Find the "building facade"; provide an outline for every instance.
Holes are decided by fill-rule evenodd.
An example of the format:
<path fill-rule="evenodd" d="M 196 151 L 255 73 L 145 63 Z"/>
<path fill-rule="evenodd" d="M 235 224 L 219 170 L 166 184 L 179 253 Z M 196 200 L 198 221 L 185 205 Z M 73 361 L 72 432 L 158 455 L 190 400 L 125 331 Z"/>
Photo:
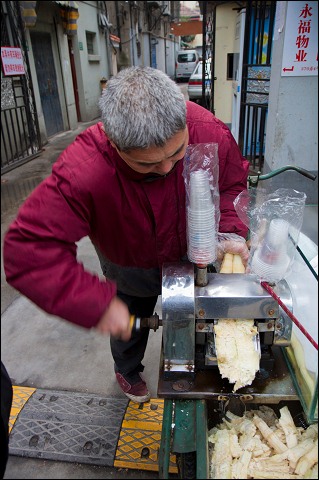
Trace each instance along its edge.
<path fill-rule="evenodd" d="M 147 65 L 160 69 L 174 79 L 176 51 L 180 48 L 180 36 L 187 34 L 199 34 L 201 26 L 204 57 L 212 56 L 212 94 L 208 108 L 229 126 L 244 155 L 249 159 L 253 171 L 270 171 L 288 164 L 301 166 L 316 174 L 318 170 L 318 110 L 318 61 L 316 55 L 311 68 L 296 75 L 283 72 L 283 62 L 288 54 L 301 55 L 295 42 L 288 42 L 285 32 L 292 28 L 287 19 L 291 12 L 297 20 L 306 7 L 312 23 L 310 40 L 316 45 L 318 37 L 318 2 L 198 2 L 202 20 L 179 22 L 181 6 L 179 1 L 2 1 L 1 6 L 2 19 L 1 46 L 7 55 L 21 54 L 20 63 L 23 73 L 4 74 L 3 61 L 1 75 L 2 90 L 1 119 L 1 173 L 5 172 L 36 156 L 51 136 L 77 127 L 79 121 L 88 122 L 99 117 L 98 100 L 106 81 L 120 70 L 131 65 Z M 318 183 L 299 176 L 298 181 L 306 192 L 310 203 L 315 203 L 318 191 Z M 295 172 L 287 172 L 287 184 L 296 185 Z M 310 58 L 310 51 L 304 59 L 299 58 L 298 63 Z M 187 26 L 188 31 L 177 30 Z"/>
<path fill-rule="evenodd" d="M 95 1 L 75 2 L 57 1 L 9 2 L 2 2 L 2 30 L 1 47 L 7 47 L 6 54 L 13 54 L 8 47 L 20 49 L 24 73 L 17 74 L 1 71 L 2 90 L 7 93 L 3 98 L 1 111 L 2 119 L 2 173 L 28 160 L 38 153 L 51 136 L 61 132 L 76 128 L 79 122 L 88 122 L 99 117 L 98 100 L 105 82 L 123 68 L 135 65 L 151 66 L 160 69 L 173 78 L 175 73 L 175 53 L 179 45 L 178 37 L 172 34 L 170 24 L 179 16 L 179 2 L 169 1 Z M 17 115 L 21 94 L 23 90 L 23 109 L 32 109 L 29 115 Z M 32 123 L 34 132 L 27 131 Z"/>

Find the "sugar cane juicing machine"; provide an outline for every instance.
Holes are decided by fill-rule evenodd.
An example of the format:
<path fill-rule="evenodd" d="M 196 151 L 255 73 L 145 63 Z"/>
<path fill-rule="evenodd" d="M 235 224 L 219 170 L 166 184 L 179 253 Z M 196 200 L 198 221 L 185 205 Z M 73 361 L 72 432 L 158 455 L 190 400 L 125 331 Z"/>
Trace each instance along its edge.
<path fill-rule="evenodd" d="M 282 302 L 292 312 L 296 293 L 285 279 L 272 283 L 273 292 L 281 299 L 280 303 L 262 286 L 259 275 L 242 273 L 218 273 L 204 264 L 192 263 L 192 255 L 189 250 L 190 262 L 164 265 L 162 275 L 162 319 L 156 314 L 147 319 L 139 319 L 140 327 L 147 326 L 155 330 L 162 325 L 162 345 L 158 387 L 158 396 L 164 399 L 164 409 L 161 444 L 159 454 L 159 478 L 168 478 L 170 455 L 174 451 L 178 461 L 181 478 L 208 478 L 208 443 L 207 439 L 208 417 L 212 411 L 225 415 L 226 407 L 238 411 L 250 404 L 300 403 L 300 396 L 283 352 L 291 343 L 293 323 L 290 317 L 282 307 Z M 253 346 L 259 361 L 257 370 L 253 380 L 244 386 L 235 390 L 227 378 L 223 378 L 218 368 L 219 351 L 216 347 L 216 333 L 219 326 L 222 330 L 226 321 L 234 319 L 240 323 L 252 318 L 255 333 L 252 337 Z M 238 357 L 249 362 L 248 352 L 243 349 L 237 353 Z M 313 179 L 310 173 L 297 169 L 304 175 Z M 281 173 L 281 169 L 263 177 Z"/>

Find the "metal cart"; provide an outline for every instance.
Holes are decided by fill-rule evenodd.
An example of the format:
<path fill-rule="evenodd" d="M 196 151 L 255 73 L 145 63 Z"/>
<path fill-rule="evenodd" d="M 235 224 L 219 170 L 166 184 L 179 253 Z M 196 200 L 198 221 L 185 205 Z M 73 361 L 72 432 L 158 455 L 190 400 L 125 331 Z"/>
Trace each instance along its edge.
<path fill-rule="evenodd" d="M 242 414 L 247 406 L 264 404 L 281 406 L 288 405 L 302 412 L 299 399 L 281 348 L 289 345 L 292 327 L 291 321 L 277 303 L 261 286 L 254 275 L 237 274 L 223 275 L 202 271 L 191 264 L 167 265 L 163 271 L 162 298 L 162 320 L 155 314 L 147 323 L 155 330 L 159 325 L 163 325 L 163 338 L 158 387 L 158 396 L 164 399 L 164 409 L 161 441 L 159 455 L 159 478 L 169 478 L 170 454 L 175 453 L 180 478 L 209 479 L 208 430 L 221 421 L 227 409 L 231 409 L 235 413 Z M 240 389 L 240 393 L 233 393 L 228 380 L 223 380 L 216 366 L 217 362 L 213 352 L 207 348 L 207 338 L 212 335 L 213 318 L 254 318 L 258 325 L 262 348 L 259 372 L 251 385 Z M 256 188 L 259 182 L 270 178 L 286 170 L 294 170 L 312 180 L 317 178 L 306 170 L 292 166 L 286 166 L 268 174 L 252 176 L 248 178 L 249 188 Z M 291 294 L 285 280 L 276 285 L 277 292 L 289 308 L 293 309 Z"/>

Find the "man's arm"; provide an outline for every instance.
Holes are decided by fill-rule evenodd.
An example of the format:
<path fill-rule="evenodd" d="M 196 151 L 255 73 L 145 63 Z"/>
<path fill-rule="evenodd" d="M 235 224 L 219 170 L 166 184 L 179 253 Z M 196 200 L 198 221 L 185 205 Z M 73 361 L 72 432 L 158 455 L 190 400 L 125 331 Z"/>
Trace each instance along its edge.
<path fill-rule="evenodd" d="M 114 283 L 105 280 L 85 270 L 82 264 L 77 261 L 76 254 L 77 248 L 75 243 L 90 233 L 89 220 L 85 205 L 81 205 L 76 192 L 72 191 L 74 186 L 67 177 L 61 178 L 57 175 L 51 175 L 33 192 L 20 209 L 17 218 L 11 225 L 5 237 L 3 253 L 4 265 L 7 281 L 11 285 L 48 313 L 55 315 L 81 326 L 88 328 L 96 326 L 105 312 L 116 292 L 116 287 Z"/>

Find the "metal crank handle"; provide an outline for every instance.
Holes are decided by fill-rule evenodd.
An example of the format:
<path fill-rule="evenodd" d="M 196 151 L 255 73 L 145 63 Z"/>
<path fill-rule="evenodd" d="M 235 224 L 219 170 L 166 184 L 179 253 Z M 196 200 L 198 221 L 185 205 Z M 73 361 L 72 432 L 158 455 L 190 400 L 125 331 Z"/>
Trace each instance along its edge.
<path fill-rule="evenodd" d="M 149 328 L 154 330 L 155 331 L 160 327 L 158 326 L 162 326 L 162 320 L 158 318 L 160 317 L 155 312 L 152 316 L 148 317 L 138 317 L 134 315 L 130 315 L 130 329 L 132 333 L 137 332 L 138 332 L 143 328 Z"/>

